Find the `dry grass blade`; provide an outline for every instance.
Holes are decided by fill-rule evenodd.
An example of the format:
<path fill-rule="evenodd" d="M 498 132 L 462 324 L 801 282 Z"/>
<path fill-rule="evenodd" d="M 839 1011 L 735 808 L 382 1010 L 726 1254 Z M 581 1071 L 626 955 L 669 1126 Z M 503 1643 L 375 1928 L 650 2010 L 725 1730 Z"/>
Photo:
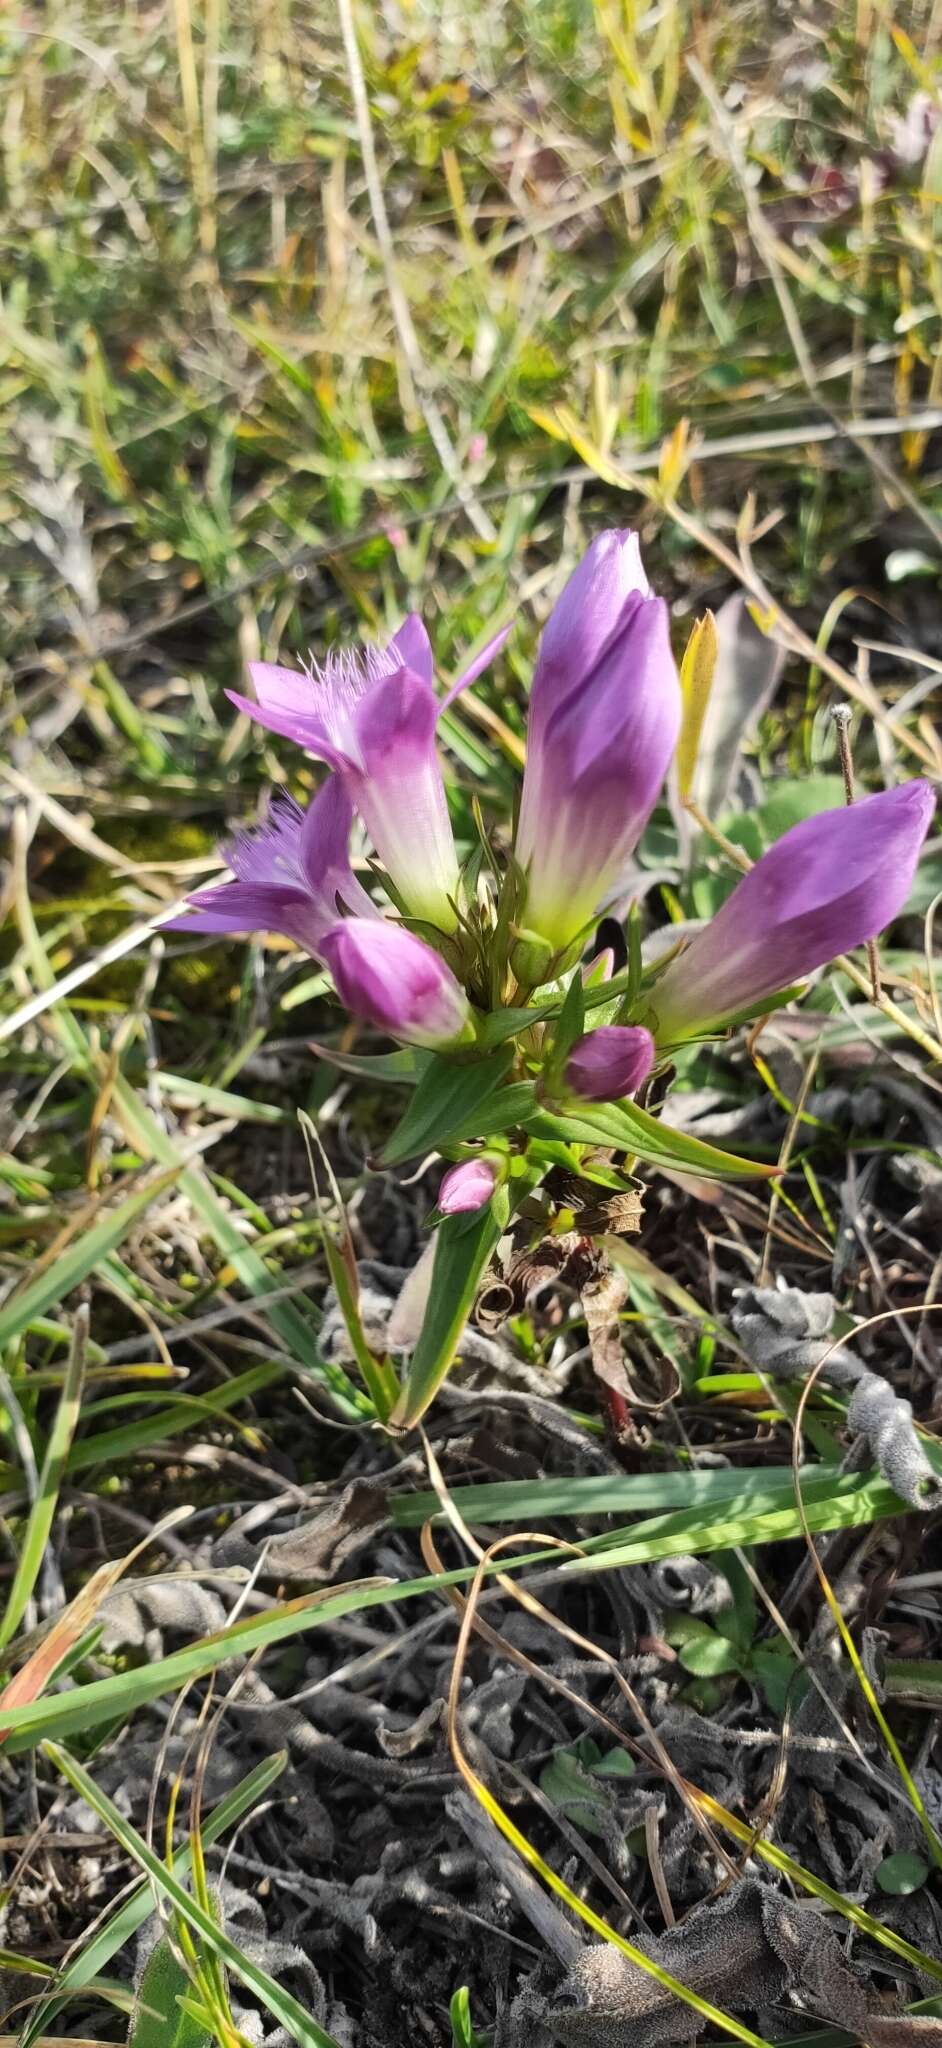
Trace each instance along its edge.
<path fill-rule="evenodd" d="M 9 1709 L 37 1700 L 45 1690 L 59 1667 L 93 1622 L 101 1602 L 143 1550 L 164 1533 L 188 1518 L 192 1510 L 188 1507 L 180 1507 L 167 1514 L 125 1557 L 98 1568 L 79 1593 L 49 1627 L 40 1631 L 34 1648 L 33 1639 L 19 1643 L 18 1651 L 30 1650 L 26 1661 L 0 1694 L 0 1706 Z M 4 1732 L 0 1730 L 0 1743 L 4 1740 Z"/>
<path fill-rule="evenodd" d="M 479 1778 L 464 1753 L 458 1729 L 458 1715 L 466 1655 L 475 1624 L 475 1610 L 488 1563 L 516 1537 L 500 1538 L 483 1553 L 470 1590 L 461 1623 L 448 1694 L 448 1737 L 453 1759 L 467 1787 L 505 1838 L 552 1891 L 595 1933 L 613 1946 L 675 1998 L 698 2013 L 702 2019 L 753 2048 L 769 2048 L 769 2044 L 729 2014 L 704 1999 L 664 1969 L 612 1927 L 583 1900 L 553 1871 Z"/>
<path fill-rule="evenodd" d="M 642 1730 L 667 1781 L 673 1786 L 711 1850 L 732 1877 L 735 1873 L 735 1866 L 696 1804 L 688 1799 L 685 1783 L 632 1686 L 625 1678 L 615 1658 L 550 1611 L 528 1590 L 503 1573 L 496 1573 L 497 1582 L 505 1593 L 531 1614 L 588 1656 L 607 1665 L 614 1681 Z M 444 1482 L 438 1462 L 423 1432 L 425 1454 L 431 1480 L 449 1522 L 480 1565 L 485 1553 L 463 1520 Z M 585 1555 L 581 1547 L 547 1535 L 524 1532 L 520 1539 L 544 1544 L 573 1556 Z M 450 1597 L 466 1611 L 472 1595 L 463 1596 L 453 1587 Z M 508 1539 L 503 1539 L 487 1553 L 488 1558 L 498 1553 Z"/>
<path fill-rule="evenodd" d="M 796 1502 L 801 1518 L 805 1543 L 823 1594 L 836 1624 L 859 1685 L 895 1765 L 922 1828 L 930 1853 L 938 1869 L 942 1869 L 942 1839 L 930 1818 L 921 1793 L 912 1776 L 864 1666 L 833 1589 L 818 1555 L 808 1522 L 802 1494 L 801 1473 L 802 1423 L 812 1390 L 832 1355 L 840 1349 L 844 1339 L 838 1336 L 819 1360 L 803 1385 L 793 1424 L 792 1468 Z M 922 1317 L 936 1310 L 942 1312 L 942 1303 L 924 1303 L 918 1305 L 885 1311 L 869 1318 L 856 1327 L 855 1336 L 900 1316 L 915 1315 Z"/>

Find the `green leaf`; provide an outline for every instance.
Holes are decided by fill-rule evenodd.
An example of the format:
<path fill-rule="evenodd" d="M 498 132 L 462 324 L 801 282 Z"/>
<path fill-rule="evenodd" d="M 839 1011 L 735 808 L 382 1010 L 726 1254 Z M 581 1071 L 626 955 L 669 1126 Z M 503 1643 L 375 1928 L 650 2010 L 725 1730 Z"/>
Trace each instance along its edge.
<path fill-rule="evenodd" d="M 452 1139 L 495 1136 L 509 1130 L 524 1129 L 537 1101 L 534 1083 L 518 1082 L 504 1085 L 491 1094 L 470 1113 L 460 1128 L 452 1133 Z"/>
<path fill-rule="evenodd" d="M 738 1669 L 742 1657 L 736 1646 L 704 1623 L 701 1631 L 691 1635 L 679 1650 L 679 1661 L 683 1669 L 698 1677 L 711 1677 L 726 1674 Z"/>
<path fill-rule="evenodd" d="M 191 1981 L 179 1962 L 167 1936 L 162 1936 L 151 1951 L 142 1974 L 135 2009 L 128 2036 L 128 2048 L 208 2048 L 211 2038 L 209 2031 L 180 2006 L 179 1999 L 191 1996 Z"/>
<path fill-rule="evenodd" d="M 462 1136 L 471 1121 L 473 1135 L 484 1135 L 476 1127 L 476 1118 L 506 1078 L 513 1060 L 512 1049 L 506 1048 L 483 1059 L 460 1063 L 434 1056 L 422 1076 L 402 1120 L 380 1155 L 384 1165 L 399 1164 Z"/>
<path fill-rule="evenodd" d="M 0 1734 L 11 1756 L 45 1736 L 98 1726 L 203 1677 L 232 1656 L 250 1655 L 347 1615 L 428 1595 L 469 1581 L 474 1566 L 406 1581 L 357 1584 L 309 1595 L 249 1615 L 162 1658 L 17 1706 L 0 1706 Z M 552 1562 L 562 1578 L 649 1562 L 656 1558 L 800 1539 L 803 1524 L 794 1503 L 792 1474 L 767 1472 L 768 1492 L 760 1488 L 760 1473 L 752 1474 L 752 1490 L 742 1488 L 743 1472 L 667 1474 L 656 1481 L 660 1486 L 675 1481 L 689 1500 L 700 1501 L 696 1483 L 721 1478 L 735 1481 L 736 1491 L 703 1505 L 696 1505 L 583 1540 L 581 1557 L 560 1566 L 558 1550 L 527 1551 L 487 1569 L 511 1571 Z M 833 1468 L 803 1476 L 802 1490 L 808 1526 L 814 1534 L 842 1527 L 859 1527 L 905 1513 L 905 1506 L 883 1480 L 863 1474 L 841 1474 Z M 533 1486 L 543 1482 L 513 1482 L 482 1488 L 464 1488 L 458 1497 L 469 1515 L 479 1503 L 478 1519 L 496 1519 L 479 1511 L 502 1492 L 515 1495 L 531 1512 L 504 1513 L 499 1519 L 523 1520 L 532 1529 Z M 545 1512 L 584 1512 L 567 1504 L 568 1489 L 635 1487 L 642 1481 L 603 1475 L 597 1478 L 546 1481 Z M 633 1494 L 603 1506 L 597 1493 L 596 1513 L 632 1511 L 640 1504 Z M 421 1520 L 438 1509 L 437 1499 L 427 1496 Z M 927 1440 L 927 1455 L 942 1468 L 942 1460 Z M 560 1505 L 554 1509 L 547 1505 L 555 1492 Z"/>
<path fill-rule="evenodd" d="M 199 1082 L 190 1077 L 161 1072 L 156 1077 L 156 1084 L 174 1105 L 199 1106 L 218 1116 L 238 1118 L 240 1122 L 253 1122 L 274 1125 L 282 1125 L 292 1120 L 293 1110 L 237 1094 L 223 1088 Z"/>
<path fill-rule="evenodd" d="M 598 1783 L 591 1767 L 587 1768 L 575 1748 L 560 1748 L 542 1769 L 539 1781 L 542 1792 L 562 1813 L 587 1834 L 605 1837 L 607 1820 L 612 1811 L 612 1799 Z"/>
<path fill-rule="evenodd" d="M 826 811 L 844 806 L 846 800 L 843 780 L 840 775 L 819 774 L 777 781 L 755 813 L 765 844 L 770 845 L 799 823 Z"/>
<path fill-rule="evenodd" d="M 490 1051 L 507 1040 L 556 1014 L 560 1006 L 559 997 L 537 1005 L 496 1010 L 484 1017 L 479 1026 L 479 1044 Z"/>
<path fill-rule="evenodd" d="M 49 1741 L 42 1745 L 46 1757 L 102 1821 L 131 1858 L 147 1874 L 158 1893 L 170 1901 L 220 1961 L 238 1977 L 303 2048 L 337 2048 L 336 2042 L 300 2005 L 296 1999 L 247 1956 L 183 1886 L 173 1871 L 165 1865 L 74 1757 Z"/>
<path fill-rule="evenodd" d="M 454 1994 L 451 2000 L 449 2009 L 452 2032 L 452 2048 L 483 2048 L 483 2042 L 471 2024 L 469 1992 L 467 1986 L 461 1986 Z"/>
<path fill-rule="evenodd" d="M 785 1643 L 758 1645 L 751 1650 L 748 1661 L 749 1674 L 758 1679 L 768 1707 L 779 1719 L 784 1715 L 789 1698 L 795 1706 L 808 1688 L 807 1676 L 785 1645 Z"/>
<path fill-rule="evenodd" d="M 626 1750 L 614 1748 L 601 1756 L 591 1767 L 595 1776 L 607 1778 L 626 1778 L 634 1776 L 636 1769 L 635 1762 Z"/>
<path fill-rule="evenodd" d="M 876 1881 L 882 1891 L 890 1896 L 907 1896 L 922 1888 L 929 1874 L 929 1867 L 922 1857 L 912 1852 L 898 1852 L 884 1859 L 877 1868 L 875 1874 Z"/>
<path fill-rule="evenodd" d="M 556 1475 L 543 1479 L 493 1481 L 451 1488 L 464 1520 L 476 1524 L 517 1522 L 530 1527 L 557 1517 L 589 1517 L 670 1511 L 682 1508 L 699 1509 L 705 1520 L 719 1504 L 739 1503 L 745 1513 L 786 1504 L 794 1499 L 794 1482 L 790 1468 L 757 1466 L 626 1474 Z M 394 1521 L 401 1527 L 418 1527 L 441 1511 L 432 1491 L 396 1495 L 391 1504 Z M 800 1474 L 803 1497 L 812 1499 L 835 1484 L 840 1469 L 835 1464 L 830 1471 L 825 1467 L 803 1467 Z"/>
<path fill-rule="evenodd" d="M 736 1156 L 669 1127 L 633 1103 L 624 1101 L 610 1104 L 583 1104 L 561 1116 L 540 1109 L 527 1121 L 526 1128 L 536 1137 L 614 1147 L 650 1164 L 698 1174 L 711 1179 L 768 1178 L 778 1172 L 778 1167 Z"/>
<path fill-rule="evenodd" d="M 507 1207 L 495 1196 L 485 1208 L 469 1217 L 458 1215 L 446 1219 L 438 1229 L 427 1311 L 400 1398 L 390 1418 L 393 1425 L 409 1429 L 422 1417 L 448 1372 L 480 1282 L 506 1225 Z M 506 1197 L 506 1188 L 498 1191 Z"/>
<path fill-rule="evenodd" d="M 208 1418 L 225 1413 L 284 1378 L 287 1368 L 283 1361 L 274 1360 L 250 1368 L 244 1373 L 223 1382 L 200 1397 L 178 1395 L 170 1404 L 135 1421 L 107 1430 L 89 1433 L 72 1446 L 66 1459 L 66 1471 L 71 1474 L 101 1464 L 113 1469 L 117 1461 L 138 1451 L 146 1451 L 156 1443 L 184 1433 Z"/>

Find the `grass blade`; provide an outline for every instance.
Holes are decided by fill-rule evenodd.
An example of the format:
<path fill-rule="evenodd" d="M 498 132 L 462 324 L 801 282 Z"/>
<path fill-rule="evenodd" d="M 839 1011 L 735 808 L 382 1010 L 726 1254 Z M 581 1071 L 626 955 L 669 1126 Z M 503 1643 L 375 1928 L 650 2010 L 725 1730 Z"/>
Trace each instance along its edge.
<path fill-rule="evenodd" d="M 367 1609 L 438 1593 L 448 1587 L 466 1584 L 473 1575 L 473 1567 L 403 1581 L 359 1581 L 338 1589 L 325 1589 L 246 1617 L 153 1663 L 94 1681 L 65 1693 L 0 1709 L 0 1740 L 7 1736 L 10 1755 L 47 1736 L 96 1726 L 205 1676 L 228 1658 L 263 1650 L 298 1634 Z M 563 1577 L 671 1556 L 777 1541 L 793 1541 L 801 1535 L 801 1521 L 795 1503 L 743 1509 L 727 1498 L 712 1514 L 697 1510 L 665 1515 L 582 1542 L 583 1555 L 559 1569 Z M 904 1507 L 884 1481 L 859 1475 L 831 1478 L 821 1498 L 806 1500 L 807 1523 L 815 1532 L 867 1524 L 904 1513 Z M 558 1549 L 530 1551 L 495 1568 L 508 1572 L 558 1561 Z"/>
<path fill-rule="evenodd" d="M 337 2042 L 260 1966 L 249 1960 L 184 1887 L 173 1869 L 166 1867 L 85 1770 L 69 1753 L 49 1741 L 42 1746 L 48 1759 L 103 1822 L 132 1859 L 145 1872 L 158 1892 L 173 1903 L 180 1915 L 197 1932 L 210 1950 L 244 1983 L 303 2048 L 337 2048 Z"/>
<path fill-rule="evenodd" d="M 20 2048 L 39 2048 L 39 2036 L 62 2009 L 69 1997 L 87 1989 L 154 1912 L 153 1888 L 146 1879 L 99 1929 L 59 1975 L 55 1990 L 33 2011 L 20 2038 Z M 287 1761 L 287 1752 L 280 1751 L 258 1765 L 220 1801 L 200 1825 L 203 1847 L 211 1846 L 240 1821 L 281 1776 Z M 173 1871 L 183 1877 L 190 1869 L 193 1849 L 189 1843 L 173 1859 Z"/>
<path fill-rule="evenodd" d="M 0 1627 L 0 1651 L 4 1648 L 15 1633 L 33 1592 L 52 1527 L 60 1486 L 80 1410 L 89 1317 L 88 1307 L 83 1304 L 76 1315 L 71 1349 L 65 1379 L 40 1474 L 37 1496 L 31 1507 L 7 1605 Z"/>
<path fill-rule="evenodd" d="M 103 1216 L 100 1221 L 67 1246 L 60 1256 L 8 1300 L 0 1312 L 0 1348 L 9 1343 L 22 1333 L 32 1319 L 63 1300 L 112 1252 L 119 1246 L 133 1225 L 157 1196 L 173 1184 L 180 1174 L 180 1161 L 166 1162 L 166 1170 L 148 1181 Z"/>

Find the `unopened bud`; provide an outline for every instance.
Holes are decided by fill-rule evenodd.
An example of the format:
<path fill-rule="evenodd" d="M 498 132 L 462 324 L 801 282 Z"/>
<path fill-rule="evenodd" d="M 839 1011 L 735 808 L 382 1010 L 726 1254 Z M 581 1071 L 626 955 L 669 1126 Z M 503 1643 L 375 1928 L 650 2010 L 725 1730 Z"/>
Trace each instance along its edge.
<path fill-rule="evenodd" d="M 519 932 L 510 953 L 510 964 L 519 985 L 532 989 L 540 986 L 546 981 L 557 950 L 552 943 L 536 932 L 525 929 Z"/>

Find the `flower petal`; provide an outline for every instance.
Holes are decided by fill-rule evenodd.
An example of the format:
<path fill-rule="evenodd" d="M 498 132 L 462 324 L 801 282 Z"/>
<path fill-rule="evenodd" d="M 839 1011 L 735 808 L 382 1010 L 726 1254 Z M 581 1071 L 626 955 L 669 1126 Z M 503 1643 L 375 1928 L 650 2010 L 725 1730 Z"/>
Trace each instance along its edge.
<path fill-rule="evenodd" d="M 236 707 L 255 722 L 303 747 L 314 756 L 334 768 L 341 769 L 352 765 L 349 757 L 328 735 L 324 721 L 314 710 L 304 713 L 287 705 L 281 707 L 254 701 L 232 690 L 227 690 L 225 694 Z"/>
<path fill-rule="evenodd" d="M 424 1046 L 445 1046 L 460 1038 L 468 1027 L 469 1008 L 464 992 L 440 956 L 413 933 L 397 923 L 380 919 L 349 918 L 336 924 L 325 936 L 319 949 L 333 976 L 340 998 L 351 1011 L 393 1036 Z"/>
<path fill-rule="evenodd" d="M 433 654 L 428 634 L 419 613 L 411 613 L 406 618 L 390 642 L 387 655 L 391 660 L 395 655 L 398 661 L 431 685 L 434 677 Z"/>
<path fill-rule="evenodd" d="M 329 905 L 332 922 L 338 900 L 351 912 L 363 916 L 380 914 L 350 868 L 349 841 L 353 815 L 353 805 L 348 791 L 339 775 L 330 775 L 315 796 L 303 818 L 299 841 L 299 866 L 312 894 Z"/>
<path fill-rule="evenodd" d="M 463 1161 L 448 1170 L 440 1183 L 436 1207 L 444 1215 L 474 1212 L 483 1207 L 493 1196 L 497 1178 L 495 1167 L 488 1159 L 482 1157 Z"/>
<path fill-rule="evenodd" d="M 543 630 L 533 692 L 539 711 L 541 698 L 548 710 L 554 707 L 560 693 L 567 695 L 574 677 L 586 678 L 623 627 L 640 600 L 651 596 L 650 587 L 641 560 L 638 535 L 631 529 L 606 531 L 597 535 L 566 585 Z"/>
<path fill-rule="evenodd" d="M 600 1027 L 578 1039 L 571 1049 L 565 1067 L 565 1082 L 580 1099 L 592 1101 L 617 1100 L 634 1094 L 648 1077 L 654 1064 L 655 1046 L 651 1033 L 643 1027 L 610 1025 Z"/>
<path fill-rule="evenodd" d="M 206 935 L 246 935 L 257 932 L 274 932 L 290 938 L 308 951 L 313 951 L 324 922 L 312 914 L 311 900 L 304 891 L 289 887 L 233 881 L 196 893 L 188 899 L 194 912 L 169 922 L 160 929 Z"/>
<path fill-rule="evenodd" d="M 555 612 L 542 640 L 531 696 L 527 756 L 515 851 L 528 876 L 526 925 L 563 949 L 622 884 L 630 857 L 653 809 L 675 746 L 680 722 L 680 690 L 669 637 L 667 608 L 662 599 L 644 594 L 635 535 L 604 535 L 591 551 L 591 575 L 577 571 L 561 601 L 565 615 L 562 629 L 554 626 Z M 574 592 L 589 606 L 581 639 L 577 631 Z M 552 659 L 545 658 L 548 634 Z"/>
<path fill-rule="evenodd" d="M 311 680 L 304 672 L 262 662 L 250 662 L 248 666 L 258 705 L 270 712 L 306 715 L 311 709 Z"/>
<path fill-rule="evenodd" d="M 455 929 L 456 917 L 451 901 L 458 889 L 458 865 L 435 739 L 438 705 L 431 686 L 412 670 L 403 667 L 375 681 L 354 709 L 354 731 L 363 771 L 347 775 L 348 788 L 384 865 L 411 914 L 447 931 Z"/>

